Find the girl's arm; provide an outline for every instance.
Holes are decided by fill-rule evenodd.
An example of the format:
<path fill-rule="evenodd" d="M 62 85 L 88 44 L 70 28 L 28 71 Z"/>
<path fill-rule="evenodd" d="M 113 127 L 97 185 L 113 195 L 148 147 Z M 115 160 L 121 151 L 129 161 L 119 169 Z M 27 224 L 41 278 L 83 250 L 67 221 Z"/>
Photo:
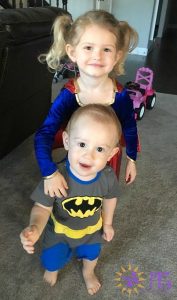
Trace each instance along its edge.
<path fill-rule="evenodd" d="M 73 93 L 66 89 L 63 89 L 60 94 L 54 102 L 49 112 L 47 117 L 44 122 L 35 135 L 35 148 L 36 158 L 38 162 L 42 175 L 44 178 L 44 190 L 45 194 L 50 195 L 51 197 L 58 196 L 56 197 L 68 196 L 66 191 L 68 188 L 67 183 L 65 179 L 59 172 L 56 164 L 52 158 L 52 148 L 54 141 L 55 136 L 58 131 L 65 122 L 66 124 L 74 110 L 76 110 L 78 106 Z"/>
<path fill-rule="evenodd" d="M 133 102 L 130 98 L 128 93 L 125 89 L 118 95 L 117 108 L 117 114 L 122 126 L 122 130 L 124 139 L 125 139 L 126 151 L 127 156 L 131 159 L 135 161 L 136 161 L 137 155 L 138 138 L 137 131 L 137 126 L 134 113 Z"/>
<path fill-rule="evenodd" d="M 133 103 L 128 94 L 126 90 L 124 89 L 117 97 L 117 101 L 115 105 L 115 109 L 122 126 L 123 137 L 124 137 L 126 147 L 127 161 L 126 171 L 125 178 L 126 183 L 129 184 L 133 182 L 135 180 L 136 176 L 136 163 L 137 154 L 138 140 L 137 127 L 135 118 L 134 113 Z"/>
<path fill-rule="evenodd" d="M 72 113 L 76 110 L 78 106 L 73 93 L 66 89 L 63 89 L 52 105 L 46 118 L 41 126 L 37 131 L 35 135 L 34 142 L 35 152 L 37 161 L 39 165 L 40 170 L 43 177 L 49 176 L 57 170 L 57 166 L 55 162 L 53 162 L 52 155 L 52 150 L 54 139 L 56 134 L 63 124 L 67 123 Z"/>
<path fill-rule="evenodd" d="M 102 212 L 103 222 L 103 238 L 107 241 L 111 241 L 114 235 L 114 230 L 112 226 L 114 213 L 116 206 L 117 202 L 117 198 L 113 198 L 111 199 L 104 199 L 103 202 Z"/>
<path fill-rule="evenodd" d="M 36 202 L 31 211 L 29 226 L 27 227 L 21 232 L 20 237 L 23 248 L 30 254 L 34 253 L 34 245 L 38 240 L 42 233 L 47 223 L 52 210 L 52 207 L 47 207 L 42 205 Z"/>

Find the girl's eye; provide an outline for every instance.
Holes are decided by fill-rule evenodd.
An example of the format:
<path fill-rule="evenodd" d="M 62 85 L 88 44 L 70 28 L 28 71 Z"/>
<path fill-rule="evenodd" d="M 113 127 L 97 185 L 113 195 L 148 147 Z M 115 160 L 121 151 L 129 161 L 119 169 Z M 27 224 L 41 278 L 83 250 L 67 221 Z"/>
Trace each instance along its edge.
<path fill-rule="evenodd" d="M 80 142 L 79 145 L 82 149 L 83 148 L 85 147 L 85 143 L 84 142 Z"/>
<path fill-rule="evenodd" d="M 85 46 L 84 50 L 85 49 L 89 51 L 93 48 L 90 46 Z"/>
<path fill-rule="evenodd" d="M 103 147 L 97 147 L 97 151 L 99 152 L 103 152 L 104 151 Z"/>

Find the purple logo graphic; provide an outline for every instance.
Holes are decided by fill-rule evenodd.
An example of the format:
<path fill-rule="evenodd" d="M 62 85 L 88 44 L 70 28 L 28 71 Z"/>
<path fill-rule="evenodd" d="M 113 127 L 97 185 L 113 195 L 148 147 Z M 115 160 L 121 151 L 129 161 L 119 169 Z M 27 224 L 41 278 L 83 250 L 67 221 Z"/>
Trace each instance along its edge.
<path fill-rule="evenodd" d="M 127 281 L 126 285 L 127 287 L 132 288 L 139 283 L 139 279 L 136 273 L 137 272 L 132 271 L 130 275 L 131 276 L 122 276 L 122 278 L 126 283 Z"/>
<path fill-rule="evenodd" d="M 169 272 L 152 272 L 150 273 L 149 282 L 149 287 L 150 289 L 165 290 L 170 290 L 172 287 L 172 282 L 167 278 L 171 275 L 170 274 Z"/>
<path fill-rule="evenodd" d="M 116 277 L 115 279 L 117 282 L 116 286 L 121 290 L 122 294 L 127 294 L 130 296 L 129 297 L 134 294 L 139 294 L 139 292 L 145 290 L 144 281 L 145 283 L 144 273 L 139 271 L 138 267 L 134 267 L 129 263 L 127 267 L 123 266 L 121 266 L 120 271 L 116 273 Z M 148 286 L 147 290 L 156 291 L 163 291 L 167 292 L 171 290 L 172 286 L 172 282 L 169 277 L 170 276 L 170 272 L 164 272 L 160 271 L 162 272 L 151 272 L 148 274 L 146 274 L 146 287 L 148 284 Z"/>
<path fill-rule="evenodd" d="M 117 278 L 116 276 L 115 280 L 118 281 L 117 287 L 123 292 L 121 293 L 126 293 L 130 296 L 132 294 L 138 294 L 139 290 L 144 288 L 143 283 L 146 280 L 141 276 L 145 273 L 141 272 L 139 272 L 138 267 L 134 267 L 129 263 L 128 267 L 127 268 L 122 266 L 120 272 L 116 272 Z"/>

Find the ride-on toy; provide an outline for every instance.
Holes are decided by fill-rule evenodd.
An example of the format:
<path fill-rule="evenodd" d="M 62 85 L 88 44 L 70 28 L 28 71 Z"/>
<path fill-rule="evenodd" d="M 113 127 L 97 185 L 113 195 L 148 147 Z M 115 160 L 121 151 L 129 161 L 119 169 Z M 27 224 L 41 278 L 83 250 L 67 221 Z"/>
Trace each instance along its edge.
<path fill-rule="evenodd" d="M 153 72 L 150 68 L 144 67 L 142 67 L 137 70 L 135 81 L 130 81 L 126 83 L 126 87 L 127 89 L 131 99 L 133 100 L 133 104 L 135 112 L 135 118 L 140 121 L 143 117 L 145 112 L 145 108 L 149 109 L 153 109 L 154 106 L 156 101 L 156 95 L 155 91 L 152 87 L 153 77 Z"/>
<path fill-rule="evenodd" d="M 74 63 L 70 62 L 64 62 L 62 65 L 61 63 L 60 70 L 56 71 L 56 72 L 53 79 L 53 83 L 56 83 L 66 78 L 68 78 L 77 77 L 79 73 L 79 71 L 77 67 Z"/>

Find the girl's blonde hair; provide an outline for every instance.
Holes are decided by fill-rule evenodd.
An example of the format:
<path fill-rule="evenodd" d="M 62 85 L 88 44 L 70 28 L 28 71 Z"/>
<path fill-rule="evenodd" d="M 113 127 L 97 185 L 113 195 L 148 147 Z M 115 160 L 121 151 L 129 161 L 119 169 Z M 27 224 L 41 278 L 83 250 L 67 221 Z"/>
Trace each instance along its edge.
<path fill-rule="evenodd" d="M 138 41 L 138 35 L 136 31 L 125 21 L 119 21 L 111 14 L 103 10 L 93 10 L 87 12 L 79 17 L 73 22 L 72 21 L 69 15 L 65 15 L 57 17 L 53 25 L 54 40 L 49 52 L 40 56 L 40 61 L 46 61 L 49 68 L 50 69 L 55 71 L 60 69 L 61 60 L 67 55 L 65 48 L 66 44 L 70 44 L 73 46 L 77 45 L 86 27 L 90 25 L 97 25 L 108 30 L 115 35 L 116 39 L 116 50 L 121 52 L 121 57 L 118 62 L 115 66 L 113 70 L 112 75 L 119 75 L 124 73 L 124 64 L 127 54 L 131 52 L 136 46 Z"/>

